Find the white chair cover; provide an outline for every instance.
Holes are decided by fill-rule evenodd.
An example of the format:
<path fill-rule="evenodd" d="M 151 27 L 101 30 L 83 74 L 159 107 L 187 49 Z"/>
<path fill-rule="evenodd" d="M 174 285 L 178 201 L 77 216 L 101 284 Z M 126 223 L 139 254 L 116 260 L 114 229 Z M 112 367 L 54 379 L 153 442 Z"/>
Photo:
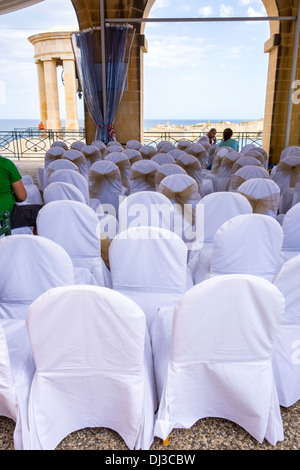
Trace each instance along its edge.
<path fill-rule="evenodd" d="M 53 147 L 60 147 L 64 149 L 66 152 L 69 148 L 66 142 L 62 141 L 56 141 L 50 146 Z"/>
<path fill-rule="evenodd" d="M 206 196 L 198 203 L 201 208 L 202 206 L 203 214 L 203 243 L 202 248 L 197 250 L 197 243 L 194 250 L 190 252 L 188 265 L 193 277 L 194 284 L 199 283 L 207 277 L 210 267 L 214 237 L 219 228 L 227 221 L 236 216 L 244 214 L 252 214 L 252 208 L 248 200 L 240 194 L 231 192 L 217 192 Z"/>
<path fill-rule="evenodd" d="M 1 358 L 0 365 L 0 415 L 5 416 L 11 419 L 15 422 L 14 437 L 14 446 L 15 450 L 22 450 L 28 447 L 28 442 L 29 438 L 28 431 L 28 408 L 29 392 L 34 374 L 35 370 L 35 366 L 32 354 L 26 327 L 24 320 L 0 320 L 0 354 Z"/>
<path fill-rule="evenodd" d="M 86 159 L 83 154 L 79 151 L 74 149 L 70 149 L 70 150 L 64 152 L 63 158 L 71 161 L 78 167 L 79 171 L 79 173 L 87 179 L 88 179 L 88 168 L 87 164 Z"/>
<path fill-rule="evenodd" d="M 288 146 L 282 151 L 280 157 L 280 161 L 286 157 L 292 155 L 296 152 L 298 152 L 300 151 L 300 147 L 298 146 Z"/>
<path fill-rule="evenodd" d="M 151 226 L 158 227 L 173 231 L 174 227 L 174 206 L 168 198 L 162 194 L 152 191 L 142 191 L 130 195 L 122 201 L 119 207 L 118 222 L 119 220 L 119 231 L 121 232 L 126 230 L 131 227 Z"/>
<path fill-rule="evenodd" d="M 111 153 L 122 152 L 124 151 L 123 147 L 119 144 L 111 145 L 107 144 L 107 147 L 104 153 L 103 159 L 104 158 Z"/>
<path fill-rule="evenodd" d="M 172 156 L 176 161 L 178 157 L 186 155 L 186 152 L 184 150 L 180 150 L 177 148 L 174 150 L 172 150 L 167 153 Z"/>
<path fill-rule="evenodd" d="M 92 165 L 94 162 L 102 160 L 101 150 L 96 146 L 94 145 L 83 145 L 85 146 L 81 147 L 81 152 L 84 156 L 86 160 L 87 168 L 89 169 Z"/>
<path fill-rule="evenodd" d="M 18 234 L 0 239 L 0 268 L 2 274 L 0 280 L 0 318 L 5 319 L 25 319 L 27 309 L 31 302 L 44 292 L 53 287 L 74 284 L 73 265 L 71 260 L 67 253 L 58 245 L 52 241 L 40 236 L 25 234 Z"/>
<path fill-rule="evenodd" d="M 221 162 L 224 156 L 228 155 L 229 151 L 229 149 L 224 147 L 220 147 L 222 148 L 217 148 L 214 152 L 212 163 L 211 173 L 215 175 L 216 174 L 218 174 L 221 164 Z"/>
<path fill-rule="evenodd" d="M 177 146 L 176 146 L 178 150 L 184 151 L 185 151 L 185 153 L 188 148 L 192 143 L 191 141 L 187 140 L 183 140 L 185 139 L 181 140 L 177 142 Z"/>
<path fill-rule="evenodd" d="M 48 183 L 50 176 L 54 171 L 67 169 L 72 170 L 79 172 L 79 170 L 77 166 L 72 162 L 70 160 L 62 159 L 58 159 L 60 160 L 56 160 L 50 163 L 48 167 L 48 173 L 47 183 Z"/>
<path fill-rule="evenodd" d="M 63 153 L 64 155 L 65 149 L 62 147 L 58 146 L 54 146 L 49 148 L 45 154 L 44 163 L 44 168 L 43 172 L 40 172 L 39 179 L 40 179 L 39 184 L 39 189 L 43 191 L 46 186 L 48 183 L 48 168 L 50 164 L 54 162 L 63 158 Z"/>
<path fill-rule="evenodd" d="M 159 152 L 160 153 L 168 153 L 168 152 L 176 149 L 176 146 L 171 142 L 166 142 L 164 143 L 160 143 L 162 144 L 158 146 Z"/>
<path fill-rule="evenodd" d="M 278 209 L 280 197 L 280 188 L 275 182 L 270 179 L 260 178 L 254 178 L 249 180 L 248 180 L 241 184 L 238 189 L 237 192 L 245 196 L 249 201 L 252 207 L 253 213 L 257 213 L 269 215 L 273 217 L 277 216 Z"/>
<path fill-rule="evenodd" d="M 131 165 L 127 155 L 122 152 L 115 152 L 108 154 L 105 158 L 106 161 L 109 161 L 115 163 L 118 167 L 120 172 L 122 184 L 125 189 L 128 193 L 130 190 L 130 171 Z"/>
<path fill-rule="evenodd" d="M 261 166 L 251 165 L 246 165 L 241 168 L 235 172 L 232 178 L 229 188 L 229 190 L 234 191 L 236 191 L 241 184 L 246 181 L 253 178 L 266 178 L 266 179 L 270 178 L 267 170 Z"/>
<path fill-rule="evenodd" d="M 250 156 L 255 158 L 259 160 L 262 165 L 266 168 L 266 163 L 264 155 L 257 149 L 252 149 L 248 151 L 247 151 L 245 155 L 246 157 L 250 157 Z"/>
<path fill-rule="evenodd" d="M 201 144 L 197 143 L 193 143 L 186 149 L 186 153 L 195 157 L 198 159 L 203 169 L 206 169 L 207 165 L 207 152 L 206 150 Z"/>
<path fill-rule="evenodd" d="M 78 171 L 66 169 L 57 170 L 52 173 L 49 177 L 49 184 L 56 182 L 63 182 L 67 183 L 72 184 L 78 188 L 83 194 L 88 205 L 90 204 L 89 191 L 88 183 L 86 179 Z"/>
<path fill-rule="evenodd" d="M 107 160 L 103 160 L 94 163 L 89 170 L 89 193 L 91 198 L 98 200 L 103 207 L 104 211 L 108 211 L 112 215 L 117 215 L 119 204 L 119 199 L 122 195 L 122 183 L 121 174 L 118 166 L 112 162 Z"/>
<path fill-rule="evenodd" d="M 276 167 L 276 171 L 272 174 L 272 178 L 279 186 L 281 191 L 287 188 L 295 188 L 296 184 L 300 182 L 300 156 L 296 156 L 290 155 L 280 160 L 280 161 Z"/>
<path fill-rule="evenodd" d="M 102 141 L 94 141 L 90 144 L 94 146 L 95 146 L 100 150 L 102 158 L 104 157 L 106 150 L 107 147 L 106 146 Z"/>
<path fill-rule="evenodd" d="M 34 184 L 24 184 L 25 190 L 26 188 L 27 197 L 25 201 L 16 203 L 19 205 L 38 204 L 40 205 L 43 204 L 41 194 L 39 188 Z"/>
<path fill-rule="evenodd" d="M 73 149 L 81 151 L 82 148 L 86 145 L 84 141 L 76 141 L 72 142 L 70 149 Z"/>
<path fill-rule="evenodd" d="M 299 254 L 300 254 L 300 203 L 297 203 L 287 212 L 284 218 L 282 223 L 283 237 L 283 241 L 281 255 L 281 264 Z"/>
<path fill-rule="evenodd" d="M 160 153 L 161 149 L 165 146 L 169 146 L 170 142 L 169 140 L 160 140 L 162 141 L 158 142 L 156 149 L 157 149 L 157 153 Z M 170 146 L 169 149 L 170 150 L 171 150 Z M 172 150 L 174 149 L 173 147 Z"/>
<path fill-rule="evenodd" d="M 194 178 L 193 178 L 188 175 L 174 174 L 164 178 L 157 189 L 157 192 L 165 195 L 171 201 L 174 206 L 174 230 L 190 247 L 195 240 L 196 235 L 194 231 L 196 220 L 196 208 L 197 204 L 200 199 L 198 185 Z"/>
<path fill-rule="evenodd" d="M 216 187 L 217 191 L 224 191 L 228 190 L 230 180 L 232 175 L 232 171 L 233 167 L 237 161 L 241 158 L 241 154 L 238 152 L 232 151 L 234 152 L 228 152 L 227 155 L 224 155 L 220 162 L 220 166 L 217 175 Z"/>
<path fill-rule="evenodd" d="M 62 200 L 72 200 L 81 202 L 86 204 L 86 200 L 81 190 L 72 184 L 63 182 L 55 182 L 49 184 L 45 189 L 43 195 L 45 204 L 53 201 Z"/>
<path fill-rule="evenodd" d="M 152 443 L 155 406 L 156 406 L 150 342 L 147 334 L 144 314 L 136 304 L 124 296 L 109 289 L 93 286 L 77 286 L 73 288 L 52 289 L 30 306 L 27 316 L 27 326 L 36 367 L 33 383 L 30 393 L 29 408 L 30 450 L 50 450 L 55 448 L 61 440 L 73 431 L 89 427 L 106 427 L 114 430 L 122 437 L 130 450 L 137 449 L 148 450 Z"/>
<path fill-rule="evenodd" d="M 34 181 L 31 175 L 22 175 L 22 181 L 24 185 L 29 185 L 34 184 Z"/>
<path fill-rule="evenodd" d="M 188 175 L 195 179 L 198 185 L 199 191 L 199 196 L 203 197 L 213 192 L 213 184 L 211 179 L 205 177 L 205 172 L 203 178 L 202 167 L 200 161 L 194 156 L 189 154 L 185 154 L 185 155 L 177 157 L 176 164 L 182 167 Z"/>
<path fill-rule="evenodd" d="M 129 160 L 131 165 L 137 161 L 142 160 L 142 156 L 140 152 L 138 150 L 132 149 L 126 149 L 122 152 L 127 156 Z"/>
<path fill-rule="evenodd" d="M 141 160 L 136 162 L 131 165 L 131 172 L 130 179 L 131 177 L 130 192 L 131 194 L 136 192 L 145 191 L 155 191 L 155 176 L 156 172 L 159 168 L 158 164 L 151 160 Z"/>
<path fill-rule="evenodd" d="M 260 214 L 247 214 L 234 217 L 223 224 L 217 231 L 213 242 L 210 271 L 210 276 L 226 274 L 247 274 L 259 276 L 268 280 L 272 281 L 278 270 L 280 262 L 280 256 L 283 239 L 283 230 L 279 223 L 273 218 L 269 216 Z"/>
<path fill-rule="evenodd" d="M 155 155 L 157 154 L 157 149 L 151 145 L 144 145 L 138 149 L 143 159 L 150 159 Z"/>
<path fill-rule="evenodd" d="M 125 148 L 128 149 L 130 149 L 139 150 L 142 146 L 141 142 L 137 141 L 139 140 L 129 140 L 126 144 Z"/>
<path fill-rule="evenodd" d="M 122 293 L 136 302 L 142 309 L 145 314 L 149 332 L 153 321 L 156 316 L 159 308 L 166 305 L 174 305 L 187 288 L 187 249 L 181 238 L 171 231 L 155 227 L 132 227 L 127 230 L 119 233 L 111 243 L 109 255 L 113 289 Z M 134 259 L 134 268 L 132 264 Z"/>
<path fill-rule="evenodd" d="M 175 159 L 169 154 L 160 152 L 162 153 L 158 153 L 151 158 L 151 161 L 153 161 L 159 165 L 160 166 L 164 165 L 165 164 L 175 163 Z"/>
<path fill-rule="evenodd" d="M 284 263 L 274 282 L 275 286 L 278 288 L 285 298 L 285 310 L 274 346 L 272 358 L 273 368 L 278 395 L 280 405 L 286 407 L 293 406 L 300 398 L 300 385 L 299 352 L 300 345 L 299 341 L 300 335 L 300 292 L 299 288 L 300 268 L 300 254 Z"/>
<path fill-rule="evenodd" d="M 187 174 L 185 170 L 179 165 L 178 165 L 171 163 L 169 164 L 165 164 L 160 166 L 157 170 L 155 176 L 155 185 L 156 189 L 158 188 L 161 181 L 167 176 L 175 174 Z M 193 158 L 195 157 L 190 157 Z"/>
<path fill-rule="evenodd" d="M 206 281 L 194 287 L 182 297 L 171 314 L 162 309 L 153 327 L 151 337 L 156 381 L 161 398 L 154 431 L 155 436 L 165 440 L 174 428 L 191 428 L 197 420 L 208 417 L 215 417 L 230 420 L 242 427 L 258 441 L 262 443 L 265 438 L 273 445 L 284 439 L 282 421 L 274 379 L 270 355 L 284 308 L 284 299 L 278 289 L 268 281 L 252 276 L 240 275 L 228 275 Z"/>
<path fill-rule="evenodd" d="M 261 167 L 262 165 L 260 161 L 254 157 L 245 155 L 247 156 L 242 156 L 236 161 L 232 167 L 232 172 L 233 174 L 241 168 L 245 166 L 248 166 L 253 165 Z"/>
<path fill-rule="evenodd" d="M 258 147 L 254 144 L 247 144 L 241 149 L 241 153 L 245 155 L 249 150 L 255 149 Z"/>
<path fill-rule="evenodd" d="M 72 260 L 74 268 L 75 283 L 94 284 L 101 286 L 110 287 L 111 283 L 110 274 L 101 257 L 101 242 L 99 230 L 99 222 L 95 211 L 85 204 L 76 201 L 66 200 L 49 202 L 39 211 L 37 219 L 37 230 L 39 235 L 54 241 L 65 249 Z"/>

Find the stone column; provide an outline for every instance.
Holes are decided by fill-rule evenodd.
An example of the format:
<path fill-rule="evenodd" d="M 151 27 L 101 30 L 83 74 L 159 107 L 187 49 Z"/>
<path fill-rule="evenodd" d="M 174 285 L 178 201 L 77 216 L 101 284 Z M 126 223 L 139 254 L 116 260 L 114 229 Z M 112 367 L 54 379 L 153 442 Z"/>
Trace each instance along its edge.
<path fill-rule="evenodd" d="M 45 83 L 46 89 L 47 113 L 48 113 L 47 120 L 46 129 L 61 129 L 62 125 L 61 124 L 59 108 L 59 100 L 57 80 L 56 61 L 52 60 L 45 60 L 44 63 Z"/>
<path fill-rule="evenodd" d="M 66 117 L 65 129 L 79 129 L 79 125 L 77 111 L 76 98 L 77 86 L 75 68 L 75 64 L 74 60 L 69 60 L 63 59 L 64 81 L 65 95 Z"/>
<path fill-rule="evenodd" d="M 39 95 L 40 105 L 40 118 L 44 125 L 45 126 L 47 122 L 48 117 L 47 116 L 47 108 L 46 93 L 45 84 L 44 69 L 43 62 L 39 61 L 37 63 L 36 61 L 38 76 Z"/>

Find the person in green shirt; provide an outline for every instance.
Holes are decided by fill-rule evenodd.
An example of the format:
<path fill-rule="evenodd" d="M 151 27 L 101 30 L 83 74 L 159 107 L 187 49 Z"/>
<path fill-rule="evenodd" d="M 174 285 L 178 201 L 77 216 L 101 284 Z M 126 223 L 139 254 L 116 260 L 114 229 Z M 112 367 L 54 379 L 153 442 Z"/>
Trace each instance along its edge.
<path fill-rule="evenodd" d="M 15 164 L 10 160 L 1 156 L 0 157 L 0 226 L 3 219 L 2 214 L 6 211 L 10 212 L 10 219 L 11 229 L 26 226 L 35 226 L 36 218 L 38 212 L 42 205 L 33 204 L 17 205 L 16 202 L 21 202 L 25 201 L 27 197 L 27 193 L 23 183 L 21 174 Z"/>
<path fill-rule="evenodd" d="M 226 128 L 223 132 L 223 140 L 219 143 L 219 147 L 225 147 L 223 146 L 231 147 L 233 150 L 238 152 L 239 150 L 239 144 L 237 140 L 233 139 L 232 138 L 233 133 L 232 129 L 228 128 Z"/>

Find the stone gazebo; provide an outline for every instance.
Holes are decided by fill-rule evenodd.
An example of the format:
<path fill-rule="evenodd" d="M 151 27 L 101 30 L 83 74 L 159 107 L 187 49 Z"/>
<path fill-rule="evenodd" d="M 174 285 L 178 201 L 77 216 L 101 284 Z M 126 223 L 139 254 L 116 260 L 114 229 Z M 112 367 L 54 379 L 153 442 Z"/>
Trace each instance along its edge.
<path fill-rule="evenodd" d="M 75 60 L 70 37 L 71 31 L 64 27 L 61 31 L 53 30 L 35 35 L 28 38 L 30 42 L 34 45 L 34 56 L 37 67 L 40 103 L 40 117 L 46 129 L 61 129 L 62 126 L 60 117 L 59 100 L 57 77 L 57 67 L 62 65 L 63 71 L 65 93 L 66 119 L 65 128 L 69 130 L 79 130 L 79 125 L 77 111 L 76 95 L 78 87 L 78 83 L 76 76 Z"/>

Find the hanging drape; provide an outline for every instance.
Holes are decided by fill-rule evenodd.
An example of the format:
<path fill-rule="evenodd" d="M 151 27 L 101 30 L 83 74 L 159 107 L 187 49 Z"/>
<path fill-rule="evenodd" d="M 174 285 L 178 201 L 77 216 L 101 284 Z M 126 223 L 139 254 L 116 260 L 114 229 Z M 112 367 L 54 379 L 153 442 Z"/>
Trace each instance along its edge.
<path fill-rule="evenodd" d="M 73 49 L 76 61 L 78 76 L 83 92 L 86 105 L 89 113 L 97 127 L 96 131 L 95 140 L 101 140 L 106 144 L 110 141 L 115 139 L 115 132 L 113 126 L 118 106 L 121 100 L 126 87 L 130 53 L 135 31 L 131 25 L 117 25 L 105 24 L 105 55 L 106 99 L 106 110 L 103 109 L 102 61 L 101 36 L 101 28 L 97 27 L 80 32 L 71 34 Z M 103 116 L 106 114 L 105 123 Z"/>

